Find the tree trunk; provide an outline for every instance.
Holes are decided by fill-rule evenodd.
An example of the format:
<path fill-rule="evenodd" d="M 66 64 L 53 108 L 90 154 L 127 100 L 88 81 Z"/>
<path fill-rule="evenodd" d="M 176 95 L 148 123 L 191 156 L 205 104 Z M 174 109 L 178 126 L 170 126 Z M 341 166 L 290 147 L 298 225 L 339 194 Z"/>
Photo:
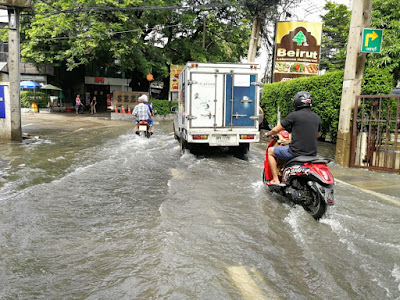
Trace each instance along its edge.
<path fill-rule="evenodd" d="M 260 30 L 260 23 L 258 17 L 255 17 L 253 21 L 252 31 L 250 40 L 249 44 L 248 57 L 248 62 L 254 62 L 256 55 Z"/>

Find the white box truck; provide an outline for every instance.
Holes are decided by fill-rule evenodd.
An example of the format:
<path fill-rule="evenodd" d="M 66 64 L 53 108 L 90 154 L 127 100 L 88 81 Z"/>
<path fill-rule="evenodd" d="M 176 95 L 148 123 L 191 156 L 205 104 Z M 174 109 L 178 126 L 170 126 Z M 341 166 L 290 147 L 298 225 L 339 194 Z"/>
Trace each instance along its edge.
<path fill-rule="evenodd" d="M 258 64 L 244 63 L 207 63 L 187 62 L 179 77 L 179 86 L 178 99 L 179 103 L 177 116 L 174 120 L 174 137 L 180 141 L 181 150 L 187 149 L 192 150 L 199 145 L 204 145 L 220 147 L 228 147 L 239 154 L 247 153 L 250 143 L 260 142 L 259 123 L 262 119 L 259 109 L 261 83 L 260 68 Z"/>

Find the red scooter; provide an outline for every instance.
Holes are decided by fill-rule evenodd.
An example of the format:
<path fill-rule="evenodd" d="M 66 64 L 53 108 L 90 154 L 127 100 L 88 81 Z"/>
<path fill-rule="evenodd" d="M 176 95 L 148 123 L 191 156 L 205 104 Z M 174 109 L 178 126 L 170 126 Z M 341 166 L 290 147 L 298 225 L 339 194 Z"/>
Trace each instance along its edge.
<path fill-rule="evenodd" d="M 264 163 L 263 180 L 264 184 L 268 186 L 270 191 L 284 196 L 295 204 L 300 205 L 317 220 L 321 218 L 325 213 L 328 206 L 334 205 L 334 189 L 333 191 L 334 180 L 327 164 L 332 160 L 323 158 L 308 156 L 298 156 L 286 162 L 278 161 L 279 177 L 281 184 L 275 185 L 270 183 L 273 177 L 269 166 L 268 157 L 268 148 L 276 146 L 279 142 L 288 144 L 290 140 L 290 134 L 286 131 L 281 131 L 275 136 L 271 140 L 266 150 L 266 155 Z"/>

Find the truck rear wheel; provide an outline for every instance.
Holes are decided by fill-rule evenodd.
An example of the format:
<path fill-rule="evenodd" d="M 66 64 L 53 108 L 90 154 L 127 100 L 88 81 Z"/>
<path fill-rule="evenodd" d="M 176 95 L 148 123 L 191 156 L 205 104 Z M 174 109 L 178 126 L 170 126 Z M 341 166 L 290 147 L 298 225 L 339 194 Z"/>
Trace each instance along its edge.
<path fill-rule="evenodd" d="M 248 143 L 240 143 L 239 146 L 230 147 L 230 150 L 233 155 L 239 158 L 241 158 L 247 154 L 248 153 L 250 144 Z"/>

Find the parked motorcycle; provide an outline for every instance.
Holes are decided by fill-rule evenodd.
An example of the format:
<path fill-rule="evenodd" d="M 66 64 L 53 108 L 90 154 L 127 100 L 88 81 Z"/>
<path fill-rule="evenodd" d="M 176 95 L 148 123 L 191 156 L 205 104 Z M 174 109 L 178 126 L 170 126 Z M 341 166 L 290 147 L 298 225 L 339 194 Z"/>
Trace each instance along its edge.
<path fill-rule="evenodd" d="M 149 122 L 146 120 L 143 120 L 139 121 L 139 136 L 144 137 L 151 138 L 149 137 L 153 134 L 149 131 Z"/>
<path fill-rule="evenodd" d="M 278 161 L 279 177 L 281 184 L 275 185 L 270 183 L 273 177 L 269 166 L 268 157 L 268 148 L 276 146 L 280 142 L 286 142 L 287 144 L 291 137 L 287 131 L 281 131 L 275 136 L 271 140 L 266 150 L 266 155 L 264 163 L 263 180 L 264 184 L 268 186 L 270 191 L 281 195 L 287 198 L 296 205 L 300 205 L 317 220 L 321 218 L 327 210 L 327 207 L 334 205 L 334 192 L 333 188 L 334 180 L 327 164 L 331 161 L 330 159 L 308 156 L 298 156 L 286 162 Z"/>

